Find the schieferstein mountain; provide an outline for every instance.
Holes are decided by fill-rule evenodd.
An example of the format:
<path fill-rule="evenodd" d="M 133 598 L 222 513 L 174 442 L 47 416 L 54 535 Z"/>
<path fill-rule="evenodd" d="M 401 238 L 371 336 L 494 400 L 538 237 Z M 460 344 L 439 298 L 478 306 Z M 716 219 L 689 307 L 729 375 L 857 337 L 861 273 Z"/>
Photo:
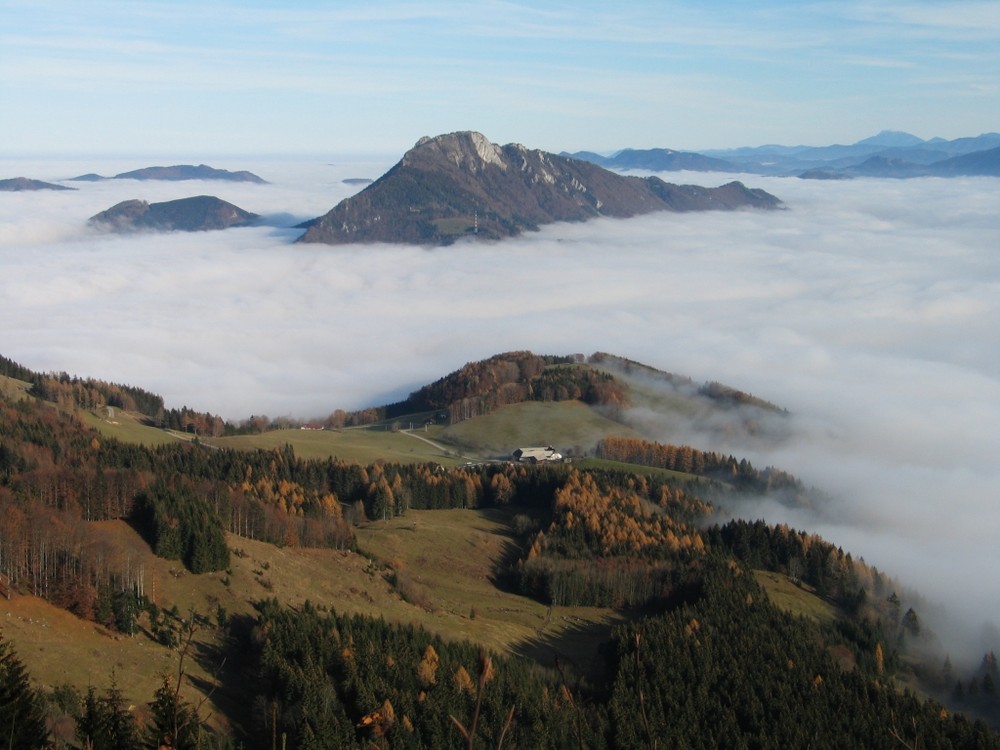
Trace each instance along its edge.
<path fill-rule="evenodd" d="M 153 204 L 137 199 L 124 201 L 90 218 L 89 223 L 97 228 L 117 232 L 148 231 L 196 231 L 215 230 L 250 225 L 258 216 L 214 196 L 197 196 Z"/>
<path fill-rule="evenodd" d="M 304 225 L 308 229 L 299 241 L 332 244 L 376 242 L 398 242 L 420 244 L 447 244 L 464 235 L 493 240 L 508 237 L 557 221 L 581 221 L 601 216 L 622 218 L 658 211 L 732 210 L 742 208 L 775 208 L 782 202 L 773 195 L 734 182 L 715 188 L 669 184 L 657 178 L 622 177 L 595 164 L 513 144 L 498 146 L 478 132 L 464 131 L 420 140 L 392 169 L 361 192 L 345 200 L 323 216 Z"/>

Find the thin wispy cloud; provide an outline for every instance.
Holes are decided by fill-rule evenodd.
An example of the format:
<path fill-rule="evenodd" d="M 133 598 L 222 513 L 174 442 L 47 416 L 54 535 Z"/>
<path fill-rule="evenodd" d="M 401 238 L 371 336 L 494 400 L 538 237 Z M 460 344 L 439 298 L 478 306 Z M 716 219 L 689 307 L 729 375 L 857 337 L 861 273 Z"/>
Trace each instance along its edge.
<path fill-rule="evenodd" d="M 938 38 L 946 36 L 960 41 L 990 39 L 995 39 L 1000 32 L 1000 9 L 994 2 L 969 2 L 959 1 L 946 4 L 905 2 L 847 3 L 841 5 L 840 12 L 846 16 L 895 27 L 898 23 L 923 33 L 928 38 Z"/>
<path fill-rule="evenodd" d="M 109 141 L 134 153 L 149 149 L 151 142 L 175 154 L 194 147 L 217 153 L 264 152 L 318 153 L 350 141 L 354 149 L 400 150 L 421 135 L 471 126 L 502 142 L 521 141 L 553 151 L 653 146 L 692 149 L 781 141 L 819 144 L 845 138 L 855 141 L 889 126 L 947 138 L 991 130 L 996 118 L 995 105 L 961 93 L 983 88 L 1000 75 L 1000 31 L 990 4 L 963 3 L 959 10 L 909 3 L 634 3 L 612 7 L 597 2 L 537 6 L 521 3 L 339 3 L 334 7 L 302 2 L 247 4 L 227 2 L 78 3 L 49 1 L 6 3 L 0 41 L 6 53 L 0 63 L 0 97 L 22 116 L 0 122 L 0 140 L 16 153 L 105 153 Z"/>

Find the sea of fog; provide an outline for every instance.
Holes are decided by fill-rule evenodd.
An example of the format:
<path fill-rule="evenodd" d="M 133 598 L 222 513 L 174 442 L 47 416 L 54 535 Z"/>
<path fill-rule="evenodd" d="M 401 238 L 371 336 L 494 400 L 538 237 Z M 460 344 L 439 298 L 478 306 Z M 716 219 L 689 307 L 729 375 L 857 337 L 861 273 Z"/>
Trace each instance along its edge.
<path fill-rule="evenodd" d="M 765 188 L 785 201 L 785 211 L 654 215 L 633 219 L 554 225 L 512 240 L 445 247 L 296 245 L 294 224 L 319 215 L 358 189 L 342 180 L 379 176 L 396 160 L 212 161 L 212 167 L 253 170 L 270 184 L 111 181 L 73 184 L 78 191 L 0 193 L 0 353 L 36 370 L 56 370 L 144 387 L 164 396 L 169 407 L 185 405 L 236 420 L 255 415 L 310 417 L 392 401 L 468 362 L 515 348 L 553 354 L 611 352 L 701 381 L 718 380 L 788 408 L 796 437 L 765 454 L 746 450 L 751 463 L 781 467 L 830 493 L 830 504 L 806 515 L 762 502 L 739 512 L 811 529 L 948 606 L 970 651 L 1000 643 L 984 640 L 987 622 L 1000 620 L 1000 267 L 1000 180 L 989 178 L 821 181 L 743 176 L 748 186 Z M 110 236 L 88 230 L 86 218 L 125 199 L 155 201 L 211 194 L 266 217 L 266 226 L 216 232 Z M 107 175 L 167 161 L 150 159 L 109 162 L 0 161 L 0 177 L 24 176 L 53 182 L 90 171 Z M 663 175 L 668 181 L 719 185 L 731 176 L 686 173 Z M 696 433 L 686 441 L 710 449 Z"/>

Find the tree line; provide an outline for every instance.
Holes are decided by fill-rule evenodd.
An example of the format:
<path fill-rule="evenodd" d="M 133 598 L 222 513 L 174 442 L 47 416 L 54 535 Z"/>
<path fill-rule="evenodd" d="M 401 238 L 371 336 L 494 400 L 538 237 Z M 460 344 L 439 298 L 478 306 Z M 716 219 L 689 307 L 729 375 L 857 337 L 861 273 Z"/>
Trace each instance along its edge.
<path fill-rule="evenodd" d="M 379 411 L 380 418 L 391 419 L 400 415 L 424 412 L 447 412 L 449 424 L 478 416 L 488 415 L 507 405 L 529 401 L 554 401 L 577 400 L 592 404 L 624 405 L 628 402 L 627 389 L 610 375 L 585 365 L 582 357 L 539 355 L 526 351 L 516 351 L 496 355 L 487 359 L 468 363 L 458 370 L 414 392 L 404 401 L 388 405 Z"/>
<path fill-rule="evenodd" d="M 594 455 L 600 458 L 696 475 L 724 482 L 746 492 L 776 495 L 781 495 L 783 501 L 795 504 L 802 504 L 809 494 L 802 482 L 789 473 L 773 467 L 758 469 L 744 458 L 738 459 L 733 456 L 711 451 L 700 450 L 684 445 L 663 444 L 643 439 L 608 436 L 599 441 Z"/>

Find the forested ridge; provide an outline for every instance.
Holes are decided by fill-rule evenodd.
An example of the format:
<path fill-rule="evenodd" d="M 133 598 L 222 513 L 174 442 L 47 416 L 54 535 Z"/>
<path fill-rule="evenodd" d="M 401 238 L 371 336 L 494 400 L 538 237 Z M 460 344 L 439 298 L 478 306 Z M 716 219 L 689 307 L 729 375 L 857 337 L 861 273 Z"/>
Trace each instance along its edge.
<path fill-rule="evenodd" d="M 238 686 L 245 712 L 232 716 L 232 734 L 209 730 L 198 706 L 184 701 L 178 674 L 152 696 L 129 696 L 146 707 L 134 714 L 113 682 L 83 694 L 63 685 L 46 692 L 33 688 L 12 644 L 0 637 L 0 746 L 120 748 L 169 746 L 184 748 L 495 747 L 551 748 L 748 747 L 1000 747 L 1000 738 L 979 718 L 1000 716 L 996 659 L 990 651 L 972 671 L 951 665 L 946 653 L 916 658 L 912 646 L 932 643 L 921 622 L 920 605 L 885 574 L 811 533 L 757 521 L 718 521 L 717 507 L 747 493 L 796 502 L 811 497 L 794 476 L 775 468 L 757 469 L 737 457 L 639 440 L 606 439 L 600 455 L 621 463 L 656 467 L 659 472 L 500 463 L 448 469 L 432 464 L 357 463 L 299 458 L 291 448 L 247 451 L 213 449 L 195 442 L 146 447 L 102 437 L 73 416 L 77 401 L 33 386 L 34 398 L 0 397 L 0 582 L 8 593 L 32 593 L 129 637 L 141 612 L 149 619 L 149 635 L 177 649 L 183 664 L 186 627 L 215 628 L 227 656 L 240 665 Z M 354 526 L 421 510 L 509 508 L 512 553 L 496 572 L 497 582 L 552 606 L 609 606 L 631 611 L 633 620 L 607 636 L 600 679 L 567 665 L 483 651 L 477 644 L 445 641 L 419 628 L 339 612 L 336 601 L 291 608 L 276 599 L 258 601 L 255 616 L 169 618 L 146 597 L 144 571 L 88 539 L 93 522 L 124 518 L 140 532 L 157 555 L 177 561 L 193 573 L 225 570 L 231 559 L 224 532 L 283 546 L 355 548 Z M 776 608 L 753 576 L 754 569 L 790 577 L 806 596 L 819 597 L 837 612 L 830 622 L 793 616 Z M 540 384 L 578 383 L 575 363 L 537 361 L 531 354 L 521 360 Z M 74 719 L 73 735 L 53 734 L 43 717 L 57 705 Z M 69 378 L 63 385 L 105 403 L 115 389 Z M 497 368 L 515 377 L 507 359 L 465 373 L 471 380 L 498 382 Z M 4 359 L 4 373 L 32 383 L 36 375 Z M 118 386 L 121 408 L 127 394 L 156 405 L 158 396 Z"/>
<path fill-rule="evenodd" d="M 307 423 L 333 429 L 369 425 L 406 416 L 422 415 L 451 424 L 494 412 L 508 405 L 530 401 L 577 401 L 618 410 L 631 404 L 630 385 L 617 374 L 654 381 L 688 395 L 696 394 L 721 408 L 752 406 L 764 412 L 783 413 L 780 408 L 764 400 L 715 381 L 695 387 L 689 378 L 668 373 L 602 351 L 589 355 L 540 355 L 527 351 L 513 351 L 468 363 L 455 371 L 411 393 L 404 401 L 348 412 L 340 408 Z M 31 394 L 62 407 L 90 410 L 111 407 L 140 414 L 149 425 L 210 437 L 250 434 L 305 425 L 304 420 L 255 414 L 236 422 L 186 407 L 166 407 L 162 397 L 142 388 L 59 372 L 39 373 L 0 355 L 0 374 L 30 383 Z"/>
<path fill-rule="evenodd" d="M 414 392 L 404 401 L 385 407 L 385 419 L 407 413 L 443 410 L 451 423 L 489 414 L 504 406 L 527 401 L 558 401 L 575 400 L 594 405 L 623 405 L 628 402 L 627 389 L 610 375 L 588 366 L 581 355 L 571 356 L 536 355 L 528 351 L 517 351 L 496 355 L 487 359 L 468 363 L 458 370 Z"/>

